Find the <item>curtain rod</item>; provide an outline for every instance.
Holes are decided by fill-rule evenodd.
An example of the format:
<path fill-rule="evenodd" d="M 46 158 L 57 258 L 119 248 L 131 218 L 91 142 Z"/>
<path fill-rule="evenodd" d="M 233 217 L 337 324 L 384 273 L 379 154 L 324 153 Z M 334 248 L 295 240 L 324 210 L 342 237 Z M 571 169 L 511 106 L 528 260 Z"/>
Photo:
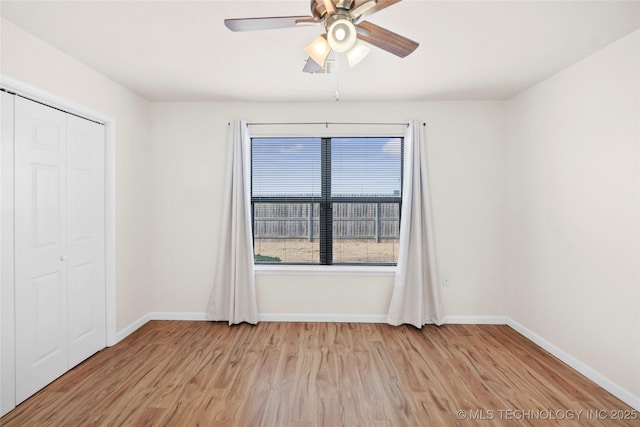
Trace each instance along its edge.
<path fill-rule="evenodd" d="M 372 122 L 304 122 L 274 123 L 257 122 L 253 123 L 247 123 L 248 126 L 257 125 L 263 126 L 264 125 L 325 125 L 326 128 L 330 125 L 378 125 L 401 126 L 408 126 L 407 122 L 398 123 L 390 122 L 382 122 L 378 123 Z"/>
<path fill-rule="evenodd" d="M 325 125 L 326 128 L 330 125 L 370 125 L 374 126 L 378 125 L 387 126 L 407 126 L 410 124 L 407 122 L 330 122 L 325 122 L 259 122 L 247 123 L 247 126 L 254 126 L 285 125 Z"/>

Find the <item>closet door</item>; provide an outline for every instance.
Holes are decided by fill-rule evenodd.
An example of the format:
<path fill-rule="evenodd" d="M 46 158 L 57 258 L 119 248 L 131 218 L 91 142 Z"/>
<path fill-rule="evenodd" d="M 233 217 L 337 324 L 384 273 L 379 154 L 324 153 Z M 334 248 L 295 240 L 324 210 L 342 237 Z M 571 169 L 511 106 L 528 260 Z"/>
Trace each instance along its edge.
<path fill-rule="evenodd" d="M 15 313 L 16 359 L 16 405 L 80 362 L 105 347 L 106 338 L 105 317 L 105 148 L 104 127 L 98 124 L 16 96 L 15 113 Z"/>
<path fill-rule="evenodd" d="M 104 169 L 105 149 L 104 126 L 75 116 L 67 115 L 67 127 L 68 237 L 67 241 L 68 289 L 68 309 L 69 369 L 106 346 L 105 321 L 105 203 L 105 174 Z"/>
<path fill-rule="evenodd" d="M 24 400 L 67 370 L 67 248 L 65 244 L 67 233 L 66 130 L 66 113 L 20 98 L 16 96 L 15 111 L 15 317 L 16 339 L 16 404 Z"/>

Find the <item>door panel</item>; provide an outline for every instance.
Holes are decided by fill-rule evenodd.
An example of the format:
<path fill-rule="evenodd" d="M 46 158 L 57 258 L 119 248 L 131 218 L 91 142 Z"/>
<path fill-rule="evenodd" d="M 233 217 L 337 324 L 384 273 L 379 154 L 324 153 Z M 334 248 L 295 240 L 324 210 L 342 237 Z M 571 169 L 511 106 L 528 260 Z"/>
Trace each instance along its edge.
<path fill-rule="evenodd" d="M 15 315 L 16 341 L 16 404 L 22 401 L 67 370 L 67 275 L 64 257 L 66 253 L 66 187 L 66 115 L 57 110 L 17 97 L 15 105 Z"/>
<path fill-rule="evenodd" d="M 66 346 L 66 342 L 62 338 L 58 332 L 57 326 L 60 322 L 62 315 L 60 308 L 62 304 L 60 300 L 62 296 L 62 288 L 61 275 L 56 272 L 33 278 L 32 285 L 33 289 L 32 291 L 36 301 L 34 315 L 36 320 L 38 336 L 36 340 L 37 347 L 34 366 L 39 366 L 46 362 L 50 357 L 55 357 Z"/>
<path fill-rule="evenodd" d="M 95 303 L 93 295 L 96 286 L 92 286 L 92 282 L 95 275 L 95 267 L 94 262 L 70 267 L 69 276 L 69 294 L 73 296 L 75 302 L 69 304 L 69 319 L 74 319 L 69 324 L 69 329 L 71 342 L 70 345 L 73 346 L 85 339 L 91 334 L 97 332 L 94 323 L 93 309 Z M 81 301 L 86 303 L 75 303 Z"/>
<path fill-rule="evenodd" d="M 68 245 L 69 280 L 68 298 L 69 308 L 69 369 L 106 346 L 105 297 L 106 290 L 105 267 L 105 187 L 104 158 L 105 146 L 104 127 L 96 123 L 73 116 L 68 116 L 68 208 L 69 222 Z"/>
<path fill-rule="evenodd" d="M 61 209 L 60 202 L 62 197 L 60 183 L 62 178 L 60 168 L 57 166 L 31 163 L 32 179 L 32 187 L 34 203 L 32 212 L 33 218 L 34 239 L 33 248 L 43 249 L 48 246 L 54 246 L 59 247 L 61 244 Z"/>

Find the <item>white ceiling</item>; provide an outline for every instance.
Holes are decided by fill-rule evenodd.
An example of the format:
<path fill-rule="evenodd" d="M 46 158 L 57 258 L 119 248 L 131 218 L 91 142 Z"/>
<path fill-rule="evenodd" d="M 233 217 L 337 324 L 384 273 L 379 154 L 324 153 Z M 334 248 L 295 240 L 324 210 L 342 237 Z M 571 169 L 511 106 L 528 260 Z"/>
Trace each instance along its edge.
<path fill-rule="evenodd" d="M 370 16 L 368 20 L 419 42 L 421 47 L 403 60 L 373 47 L 370 55 L 352 70 L 338 58 L 338 72 L 330 75 L 312 75 L 301 72 L 306 57 L 303 48 L 322 32 L 321 27 L 305 27 L 234 34 L 223 25 L 224 18 L 309 14 L 309 0 L 261 1 L 47 1 L 4 1 L 0 3 L 3 17 L 151 101 L 228 100 L 311 101 L 332 100 L 337 86 L 342 100 L 460 100 L 507 99 L 640 27 L 640 1 L 440 1 L 406 0 Z"/>

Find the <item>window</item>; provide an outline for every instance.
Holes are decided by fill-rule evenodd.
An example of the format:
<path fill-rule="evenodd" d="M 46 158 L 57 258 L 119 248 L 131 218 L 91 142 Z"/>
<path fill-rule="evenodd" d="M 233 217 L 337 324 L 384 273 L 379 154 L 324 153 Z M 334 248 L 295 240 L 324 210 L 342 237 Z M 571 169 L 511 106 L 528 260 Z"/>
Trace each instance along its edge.
<path fill-rule="evenodd" d="M 402 166 L 403 139 L 398 137 L 372 138 L 253 138 L 251 151 L 253 236 L 256 263 L 312 264 L 350 264 L 395 265 L 397 261 L 402 189 Z"/>

